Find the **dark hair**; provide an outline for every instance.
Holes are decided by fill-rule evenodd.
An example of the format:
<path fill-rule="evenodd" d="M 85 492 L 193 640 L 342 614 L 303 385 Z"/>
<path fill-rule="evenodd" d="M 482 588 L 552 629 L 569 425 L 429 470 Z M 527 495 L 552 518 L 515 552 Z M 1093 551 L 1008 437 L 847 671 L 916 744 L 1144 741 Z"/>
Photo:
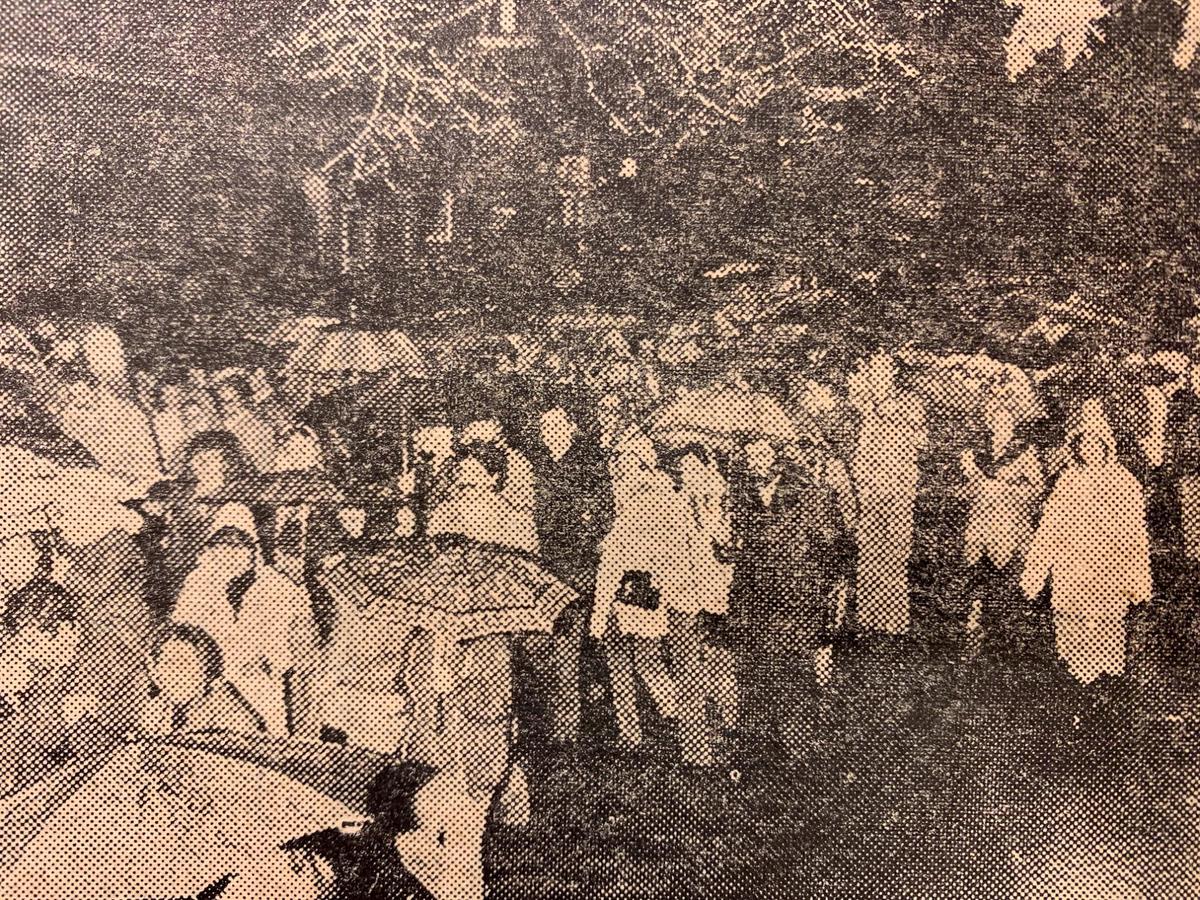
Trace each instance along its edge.
<path fill-rule="evenodd" d="M 61 624 L 77 622 L 79 614 L 79 598 L 41 573 L 23 587 L 5 597 L 0 623 L 8 634 L 14 634 L 32 621 L 41 630 L 56 631 Z"/>
<path fill-rule="evenodd" d="M 256 549 L 256 544 L 253 538 L 245 531 L 232 525 L 227 525 L 222 527 L 209 537 L 205 544 L 206 548 L 221 546 L 228 546 L 249 549 Z"/>
<path fill-rule="evenodd" d="M 154 645 L 151 654 L 152 659 L 157 663 L 165 646 L 172 642 L 181 642 L 191 645 L 200 659 L 205 677 L 209 681 L 220 679 L 224 673 L 224 662 L 223 655 L 215 639 L 204 630 L 194 626 L 185 624 L 173 624 L 169 629 L 159 636 Z"/>
<path fill-rule="evenodd" d="M 508 462 L 507 453 L 501 448 L 494 445 L 474 443 L 463 448 L 458 457 L 460 463 L 472 457 L 479 461 L 490 475 L 496 478 L 496 491 L 504 490 L 508 475 Z"/>
<path fill-rule="evenodd" d="M 216 386 L 217 390 L 226 386 L 231 387 L 240 399 L 244 402 L 248 403 L 252 401 L 253 397 L 253 392 L 247 379 L 240 375 L 232 375 L 221 380 Z"/>
<path fill-rule="evenodd" d="M 189 469 L 195 457 L 203 452 L 215 451 L 222 454 L 227 472 L 228 480 L 235 481 L 243 477 L 250 468 L 240 442 L 231 432 L 220 430 L 209 430 L 196 435 L 187 442 L 182 453 L 184 471 Z"/>

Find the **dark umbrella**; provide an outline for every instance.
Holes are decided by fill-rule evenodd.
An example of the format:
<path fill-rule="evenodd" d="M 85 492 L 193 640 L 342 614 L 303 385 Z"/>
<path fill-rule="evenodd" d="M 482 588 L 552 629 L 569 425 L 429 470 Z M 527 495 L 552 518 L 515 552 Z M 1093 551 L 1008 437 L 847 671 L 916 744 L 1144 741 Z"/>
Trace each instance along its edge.
<path fill-rule="evenodd" d="M 198 499 L 276 506 L 321 505 L 339 505 L 346 501 L 343 493 L 320 472 L 306 470 L 277 473 L 253 474 L 237 479 L 212 496 Z"/>

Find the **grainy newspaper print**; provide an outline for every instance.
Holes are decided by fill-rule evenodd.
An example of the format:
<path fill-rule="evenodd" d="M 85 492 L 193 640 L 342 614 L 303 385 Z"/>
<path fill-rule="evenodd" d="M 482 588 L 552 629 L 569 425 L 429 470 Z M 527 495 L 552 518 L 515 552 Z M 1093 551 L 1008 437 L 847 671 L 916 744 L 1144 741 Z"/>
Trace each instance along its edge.
<path fill-rule="evenodd" d="M 1200 0 L 0 0 L 0 897 L 9 900 L 484 900 L 828 898 L 1186 900 L 1200 896 L 1200 595 Z"/>

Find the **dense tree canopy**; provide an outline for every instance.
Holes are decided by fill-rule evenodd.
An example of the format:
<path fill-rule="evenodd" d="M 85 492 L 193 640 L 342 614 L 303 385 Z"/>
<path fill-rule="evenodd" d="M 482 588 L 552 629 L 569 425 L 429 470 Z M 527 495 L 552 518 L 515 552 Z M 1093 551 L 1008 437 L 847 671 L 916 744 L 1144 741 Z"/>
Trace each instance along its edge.
<path fill-rule="evenodd" d="M 195 319 L 258 306 L 305 308 L 329 299 L 331 275 L 386 314 L 405 310 L 424 323 L 431 309 L 521 324 L 532 310 L 597 303 L 659 318 L 707 320 L 734 300 L 752 298 L 758 316 L 857 344 L 888 337 L 939 343 L 1013 343 L 1046 316 L 1125 341 L 1176 335 L 1195 311 L 1200 103 L 1194 54 L 1197 6 L 1173 0 L 1092 0 L 1076 5 L 1008 0 L 847 0 L 841 3 L 534 0 L 439 3 L 319 0 L 301 5 L 265 0 L 244 7 L 257 26 L 233 41 L 229 22 L 196 10 L 124 30 L 111 39 L 126 55 L 99 54 L 111 81 L 32 88 L 26 69 L 4 69 L 9 132 L 28 162 L 29 200 L 51 242 L 27 238 L 23 269 L 36 291 L 70 282 L 89 306 Z M 199 46 L 195 78 L 163 82 Z M 187 42 L 164 37 L 185 25 Z"/>

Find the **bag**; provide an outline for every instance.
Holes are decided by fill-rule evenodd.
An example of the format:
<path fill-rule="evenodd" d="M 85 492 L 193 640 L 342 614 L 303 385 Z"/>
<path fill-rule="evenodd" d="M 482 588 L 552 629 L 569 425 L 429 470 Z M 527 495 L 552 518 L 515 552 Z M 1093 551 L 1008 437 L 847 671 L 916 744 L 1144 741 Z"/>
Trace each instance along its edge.
<path fill-rule="evenodd" d="M 616 598 L 616 602 L 647 611 L 658 611 L 661 597 L 660 591 L 653 586 L 650 573 L 638 570 L 625 571 L 622 577 Z"/>

